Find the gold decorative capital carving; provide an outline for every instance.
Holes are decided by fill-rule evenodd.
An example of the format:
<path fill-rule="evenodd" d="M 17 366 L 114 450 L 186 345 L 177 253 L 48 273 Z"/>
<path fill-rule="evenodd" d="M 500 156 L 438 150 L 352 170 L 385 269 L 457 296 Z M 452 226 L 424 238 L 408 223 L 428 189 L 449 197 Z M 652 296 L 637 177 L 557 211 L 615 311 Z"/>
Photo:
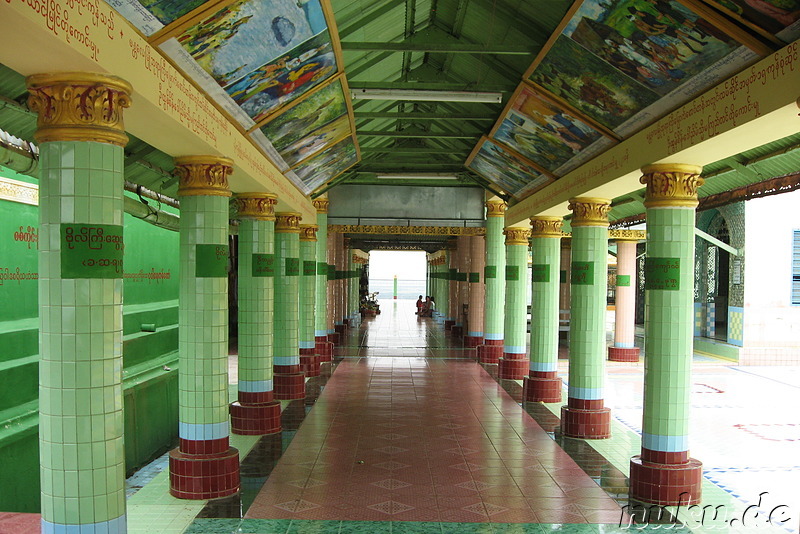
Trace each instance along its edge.
<path fill-rule="evenodd" d="M 608 216 L 611 201 L 608 199 L 592 197 L 576 197 L 569 200 L 568 208 L 573 212 L 571 223 L 571 227 L 585 227 L 589 226 L 602 227 L 607 227 L 609 223 Z"/>
<path fill-rule="evenodd" d="M 302 217 L 300 213 L 294 212 L 279 212 L 275 214 L 276 218 L 275 232 L 286 233 L 300 233 L 300 221 Z"/>
<path fill-rule="evenodd" d="M 27 77 L 26 82 L 29 91 L 28 106 L 38 114 L 35 138 L 39 143 L 57 141 L 92 141 L 106 143 L 124 147 L 129 141 L 124 129 L 122 109 L 130 107 L 132 88 L 129 83 L 114 76 L 93 73 L 77 72 L 38 74 Z"/>
<path fill-rule="evenodd" d="M 501 200 L 490 200 L 486 202 L 487 212 L 487 217 L 504 217 L 505 211 L 507 206 L 505 202 Z"/>
<path fill-rule="evenodd" d="M 238 218 L 247 218 L 260 220 L 275 221 L 274 207 L 277 203 L 277 196 L 272 194 L 262 193 L 238 193 L 234 196 L 233 201 L 237 214 Z"/>
<path fill-rule="evenodd" d="M 233 161 L 227 158 L 215 156 L 187 156 L 175 158 L 175 172 L 178 176 L 179 180 L 178 196 L 232 196 L 228 183 L 228 177 L 233 171 Z"/>
<path fill-rule="evenodd" d="M 641 168 L 643 175 L 639 182 L 646 185 L 646 191 L 644 204 L 646 208 L 657 207 L 679 207 L 696 208 L 698 204 L 697 190 L 705 181 L 700 176 L 702 166 L 680 164 L 655 164 Z"/>
<path fill-rule="evenodd" d="M 317 237 L 318 225 L 300 225 L 300 241 L 314 242 L 317 241 Z"/>
<path fill-rule="evenodd" d="M 531 235 L 531 231 L 527 228 L 515 227 L 507 227 L 503 232 L 506 237 L 505 240 L 505 245 L 523 245 L 527 246 L 529 243 L 529 239 Z"/>
<path fill-rule="evenodd" d="M 312 203 L 317 212 L 318 213 L 327 214 L 329 207 L 329 199 L 324 199 L 319 198 L 312 201 Z"/>
<path fill-rule="evenodd" d="M 562 217 L 546 216 L 535 216 L 530 218 L 531 226 L 531 238 L 562 238 L 562 231 L 563 221 Z"/>

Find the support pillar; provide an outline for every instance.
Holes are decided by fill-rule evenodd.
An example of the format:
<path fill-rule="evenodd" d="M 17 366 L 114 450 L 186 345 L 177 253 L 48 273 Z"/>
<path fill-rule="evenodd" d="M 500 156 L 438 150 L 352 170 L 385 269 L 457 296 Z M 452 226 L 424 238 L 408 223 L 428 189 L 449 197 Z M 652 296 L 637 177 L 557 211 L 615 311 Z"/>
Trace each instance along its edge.
<path fill-rule="evenodd" d="M 520 227 L 510 227 L 505 229 L 506 260 L 505 279 L 505 313 L 503 357 L 499 361 L 498 377 L 502 379 L 522 380 L 529 367 L 526 352 L 527 322 L 527 265 L 530 230 Z"/>
<path fill-rule="evenodd" d="M 562 233 L 562 218 L 549 216 L 531 217 L 532 280 L 531 284 L 532 300 L 530 338 L 530 357 L 529 376 L 525 378 L 523 385 L 524 400 L 534 402 L 562 402 L 562 380 L 558 376 L 559 283 L 560 277 L 560 244 Z"/>
<path fill-rule="evenodd" d="M 344 321 L 346 314 L 346 300 L 344 278 L 344 272 L 346 268 L 344 265 L 344 256 L 345 238 L 343 234 L 335 234 L 334 267 L 335 306 L 334 329 L 339 335 L 339 340 L 344 341 L 344 335 L 346 328 L 346 324 Z"/>
<path fill-rule="evenodd" d="M 570 270 L 571 262 L 571 238 L 562 238 L 560 252 L 560 263 L 561 267 L 559 285 L 559 339 L 562 339 L 562 326 L 568 334 L 570 320 L 570 292 L 571 274 Z"/>
<path fill-rule="evenodd" d="M 500 200 L 491 200 L 486 202 L 487 212 L 485 243 L 485 257 L 484 278 L 485 282 L 484 307 L 484 339 L 483 344 L 477 347 L 478 362 L 492 364 L 498 362 L 503 353 L 504 332 L 505 266 L 506 262 L 503 233 L 504 215 L 506 204 Z"/>
<path fill-rule="evenodd" d="M 178 196 L 181 202 L 180 233 L 179 356 L 179 448 L 170 451 L 170 493 L 175 497 L 189 499 L 211 499 L 233 494 L 239 490 L 239 459 L 237 450 L 229 446 L 228 351 L 228 258 L 229 199 L 228 176 L 232 171 L 232 160 L 213 156 L 177 157 L 175 170 L 179 178 Z"/>
<path fill-rule="evenodd" d="M 613 346 L 608 347 L 608 360 L 619 362 L 639 362 L 639 348 L 634 346 L 635 320 L 635 302 L 636 292 L 635 288 L 636 272 L 636 240 L 619 238 L 617 242 L 617 271 L 615 297 L 615 336 Z"/>
<path fill-rule="evenodd" d="M 449 313 L 449 250 L 445 249 L 437 264 L 438 272 L 437 282 L 438 296 L 435 300 L 437 315 L 437 321 L 446 327 L 446 323 Z"/>
<path fill-rule="evenodd" d="M 454 318 L 455 322 L 450 332 L 459 339 L 463 338 L 465 334 L 464 313 L 464 305 L 468 304 L 469 294 L 468 296 L 469 289 L 468 276 L 470 269 L 470 238 L 467 236 L 458 236 L 456 239 L 456 244 L 458 251 L 457 262 L 456 266 L 457 270 L 456 277 L 456 299 L 455 314 Z"/>
<path fill-rule="evenodd" d="M 470 246 L 470 271 L 468 275 L 469 293 L 468 320 L 468 328 L 465 340 L 465 346 L 469 348 L 475 348 L 483 343 L 483 337 L 485 286 L 482 278 L 485 262 L 485 241 L 483 236 L 469 236 Z"/>
<path fill-rule="evenodd" d="M 276 267 L 275 286 L 274 345 L 274 378 L 275 398 L 280 400 L 301 399 L 305 397 L 305 377 L 300 368 L 299 335 L 299 285 L 300 263 L 299 239 L 301 214 L 293 212 L 276 213 L 275 238 L 275 263 Z"/>
<path fill-rule="evenodd" d="M 590 439 L 602 439 L 611 437 L 610 410 L 604 406 L 605 356 L 605 320 L 607 292 L 607 264 L 608 214 L 611 200 L 579 196 L 570 200 L 569 209 L 573 211 L 571 223 L 572 237 L 571 287 L 568 400 L 567 405 L 562 407 L 561 430 L 563 436 Z"/>
<path fill-rule="evenodd" d="M 662 164 L 644 167 L 641 182 L 646 184 L 645 204 L 647 217 L 647 256 L 645 266 L 645 287 L 647 303 L 645 318 L 646 357 L 645 362 L 644 406 L 642 432 L 642 453 L 630 460 L 630 499 L 637 501 L 662 505 L 697 504 L 701 499 L 702 463 L 689 456 L 688 440 L 693 338 L 694 230 L 698 187 L 703 184 L 700 166 L 672 164 Z"/>
<path fill-rule="evenodd" d="M 332 343 L 331 347 L 338 345 L 340 341 L 340 334 L 336 330 L 336 324 L 337 308 L 338 304 L 337 299 L 336 270 L 335 264 L 336 250 L 336 245 L 338 237 L 338 233 L 329 230 L 326 256 L 327 260 L 327 301 L 328 305 L 326 319 L 328 334 L 328 341 Z"/>
<path fill-rule="evenodd" d="M 318 225 L 300 225 L 300 261 L 301 269 L 299 281 L 299 347 L 301 372 L 307 377 L 320 376 L 320 363 L 316 353 L 316 347 L 314 329 L 314 318 L 316 283 L 316 272 L 317 268 L 316 259 L 316 244 Z"/>
<path fill-rule="evenodd" d="M 236 195 L 234 201 L 239 220 L 238 295 L 238 320 L 239 326 L 238 349 L 238 400 L 230 405 L 232 433 L 247 435 L 263 435 L 281 432 L 280 403 L 274 399 L 273 384 L 273 327 L 274 305 L 274 206 L 277 202 L 276 196 L 262 193 L 244 193 Z"/>
<path fill-rule="evenodd" d="M 89 73 L 37 74 L 26 79 L 30 94 L 28 104 L 38 115 L 36 138 L 40 149 L 39 219 L 41 238 L 39 245 L 39 323 L 41 344 L 39 366 L 39 442 L 42 532 L 63 534 L 77 532 L 118 534 L 126 532 L 124 429 L 122 379 L 123 201 L 123 148 L 127 142 L 121 112 L 130 105 L 131 85 L 116 77 Z"/>
<path fill-rule="evenodd" d="M 327 316 L 328 312 L 328 273 L 327 254 L 328 238 L 327 223 L 329 202 L 327 198 L 317 198 L 312 202 L 317 212 L 317 222 L 318 226 L 316 248 L 316 279 L 315 316 L 314 331 L 316 352 L 321 362 L 332 362 L 333 348 L 333 343 L 328 340 Z"/>
<path fill-rule="evenodd" d="M 460 252 L 457 247 L 456 241 L 452 240 L 449 242 L 448 267 L 448 280 L 447 289 L 448 295 L 447 304 L 448 302 L 447 315 L 444 325 L 445 330 L 451 332 L 456 323 L 457 309 L 457 292 L 458 266 L 459 260 L 458 256 Z"/>

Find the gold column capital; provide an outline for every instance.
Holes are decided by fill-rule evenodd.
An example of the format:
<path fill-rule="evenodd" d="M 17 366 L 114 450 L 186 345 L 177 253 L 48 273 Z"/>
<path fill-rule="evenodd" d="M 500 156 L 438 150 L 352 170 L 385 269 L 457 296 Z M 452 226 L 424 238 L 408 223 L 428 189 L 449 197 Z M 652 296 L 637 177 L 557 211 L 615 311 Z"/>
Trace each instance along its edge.
<path fill-rule="evenodd" d="M 531 227 L 531 237 L 536 238 L 561 238 L 562 234 L 563 218 L 554 216 L 535 216 L 530 217 Z"/>
<path fill-rule="evenodd" d="M 275 232 L 286 233 L 300 233 L 300 221 L 302 217 L 300 213 L 296 212 L 279 212 L 275 214 L 276 218 Z"/>
<path fill-rule="evenodd" d="M 490 200 L 486 202 L 487 212 L 487 217 L 504 217 L 505 211 L 507 206 L 505 202 L 501 200 Z"/>
<path fill-rule="evenodd" d="M 82 72 L 64 72 L 31 75 L 25 79 L 29 93 L 28 106 L 38 114 L 35 138 L 38 143 L 57 141 L 92 141 L 106 143 L 124 147 L 128 141 L 128 137 L 125 133 L 122 110 L 130 106 L 132 89 L 129 83 L 117 77 L 103 74 Z"/>
<path fill-rule="evenodd" d="M 273 194 L 263 193 L 238 193 L 234 195 L 233 201 L 238 217 L 269 221 L 275 221 L 274 207 L 277 203 L 277 196 Z"/>
<path fill-rule="evenodd" d="M 696 208 L 698 204 L 697 190 L 704 183 L 704 179 L 699 176 L 702 171 L 702 166 L 682 164 L 655 164 L 646 166 L 641 169 L 643 175 L 639 182 L 646 185 L 645 200 L 644 204 L 646 208 L 657 207 L 679 207 Z"/>
<path fill-rule="evenodd" d="M 505 240 L 505 245 L 523 245 L 527 246 L 529 243 L 529 239 L 531 235 L 531 231 L 529 229 L 520 227 L 506 227 L 503 232 L 506 237 Z"/>
<path fill-rule="evenodd" d="M 233 161 L 225 157 L 207 156 L 188 156 L 175 158 L 175 172 L 178 176 L 179 180 L 178 196 L 232 196 L 228 183 L 228 176 L 233 172 Z"/>
<path fill-rule="evenodd" d="M 611 200 L 602 198 L 592 197 L 576 197 L 569 200 L 568 208 L 574 213 L 571 222 L 571 227 L 608 227 L 609 223 L 608 216 Z"/>
<path fill-rule="evenodd" d="M 327 214 L 329 207 L 329 200 L 326 198 L 319 198 L 312 201 L 312 204 L 318 213 Z"/>
<path fill-rule="evenodd" d="M 317 242 L 317 237 L 318 225 L 312 224 L 307 225 L 300 225 L 300 241 L 313 242 Z"/>

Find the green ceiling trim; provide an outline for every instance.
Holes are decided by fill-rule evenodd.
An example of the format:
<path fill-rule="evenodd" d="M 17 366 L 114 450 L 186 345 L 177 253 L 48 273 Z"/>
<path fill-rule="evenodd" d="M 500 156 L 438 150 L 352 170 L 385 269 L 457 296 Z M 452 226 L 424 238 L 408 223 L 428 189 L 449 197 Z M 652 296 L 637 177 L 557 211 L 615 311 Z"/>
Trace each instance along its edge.
<path fill-rule="evenodd" d="M 496 121 L 496 117 L 492 116 L 467 115 L 455 113 L 435 113 L 413 112 L 355 112 L 356 119 L 375 119 L 380 118 L 403 119 L 426 120 L 468 121 L 488 121 L 492 122 Z"/>
<path fill-rule="evenodd" d="M 342 51 L 351 51 L 355 50 L 364 51 L 407 52 L 436 53 L 456 53 L 502 55 L 530 55 L 534 53 L 532 48 L 516 45 L 494 45 L 488 46 L 480 44 L 444 43 L 372 42 L 360 42 L 350 41 L 341 43 Z"/>
<path fill-rule="evenodd" d="M 420 139 L 436 139 L 440 138 L 451 139 L 475 139 L 479 138 L 481 134 L 436 133 L 395 131 L 358 131 L 358 136 L 377 137 L 394 137 Z"/>
<path fill-rule="evenodd" d="M 364 89 L 392 89 L 417 90 L 470 91 L 503 92 L 513 92 L 516 88 L 519 82 L 511 83 L 482 83 L 477 85 L 472 82 L 379 82 L 353 81 L 347 80 L 351 90 Z M 499 107 L 499 104 L 492 104 Z"/>
<path fill-rule="evenodd" d="M 362 147 L 361 150 L 362 154 L 376 153 L 377 154 L 405 154 L 409 155 L 420 154 L 441 154 L 450 155 L 454 153 L 454 149 L 448 148 L 414 148 L 392 147 Z"/>

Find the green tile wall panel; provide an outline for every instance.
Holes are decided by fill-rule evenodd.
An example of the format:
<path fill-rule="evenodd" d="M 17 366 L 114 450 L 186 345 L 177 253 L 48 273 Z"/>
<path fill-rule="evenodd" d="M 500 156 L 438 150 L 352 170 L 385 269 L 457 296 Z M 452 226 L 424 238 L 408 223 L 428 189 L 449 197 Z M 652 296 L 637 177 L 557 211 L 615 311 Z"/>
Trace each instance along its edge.
<path fill-rule="evenodd" d="M 528 247 L 524 245 L 506 245 L 506 258 L 505 305 L 504 342 L 505 346 L 520 347 L 526 347 L 527 327 L 527 305 L 528 277 L 519 274 L 526 272 Z"/>
<path fill-rule="evenodd" d="M 316 248 L 316 258 L 318 271 L 316 279 L 315 310 L 314 326 L 315 336 L 323 336 L 327 335 L 327 277 L 325 276 L 327 267 L 326 263 L 327 259 L 327 213 L 317 213 L 317 224 L 318 226 Z"/>
<path fill-rule="evenodd" d="M 559 285 L 558 274 L 560 270 L 560 239 L 555 238 L 531 237 L 531 249 L 533 262 L 531 290 L 531 313 L 530 348 L 531 370 L 542 371 L 556 371 L 558 355 L 558 345 Z"/>
<path fill-rule="evenodd" d="M 504 322 L 503 314 L 505 295 L 505 277 L 504 277 L 506 261 L 503 229 L 504 217 L 488 217 L 486 221 L 486 256 L 485 277 L 484 316 L 484 337 L 488 339 L 503 340 Z"/>

